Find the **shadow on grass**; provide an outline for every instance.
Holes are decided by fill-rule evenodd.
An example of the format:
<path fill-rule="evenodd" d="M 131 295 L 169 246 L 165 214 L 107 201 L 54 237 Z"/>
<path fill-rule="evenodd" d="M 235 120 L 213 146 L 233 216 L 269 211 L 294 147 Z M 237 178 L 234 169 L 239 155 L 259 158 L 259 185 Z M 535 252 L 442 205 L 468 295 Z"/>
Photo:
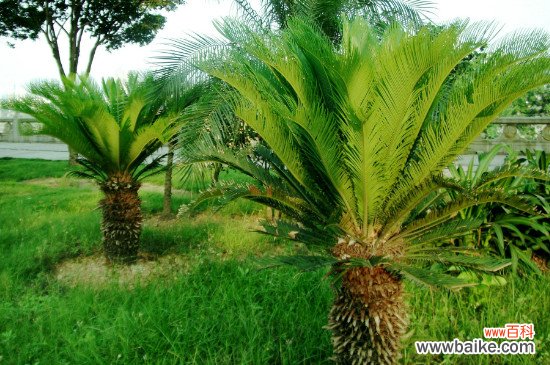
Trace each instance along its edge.
<path fill-rule="evenodd" d="M 169 253 L 187 253 L 192 249 L 208 241 L 209 237 L 215 232 L 219 230 L 219 223 L 215 222 L 181 222 L 177 221 L 174 223 L 165 223 L 161 222 L 154 225 L 146 225 L 143 229 L 141 239 L 141 251 L 149 254 L 158 255 L 163 255 Z"/>

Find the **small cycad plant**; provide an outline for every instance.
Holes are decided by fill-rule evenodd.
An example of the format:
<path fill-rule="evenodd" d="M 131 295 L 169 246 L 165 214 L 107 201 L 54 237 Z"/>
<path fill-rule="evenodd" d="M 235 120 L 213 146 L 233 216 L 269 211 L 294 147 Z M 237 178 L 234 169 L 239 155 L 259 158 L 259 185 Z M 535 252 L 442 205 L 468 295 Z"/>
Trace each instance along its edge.
<path fill-rule="evenodd" d="M 173 117 L 161 116 L 163 102 L 152 97 L 155 85 L 149 77 L 143 79 L 131 74 L 126 82 L 109 78 L 98 85 L 89 78 L 65 79 L 63 84 L 55 82 L 38 82 L 30 85 L 28 96 L 5 101 L 3 107 L 30 115 L 42 124 L 37 133 L 53 136 L 64 142 L 81 156 L 78 161 L 83 168 L 75 171 L 75 175 L 95 180 L 104 194 L 100 204 L 103 216 L 101 225 L 104 252 L 108 260 L 113 262 L 132 263 L 137 257 L 142 226 L 142 215 L 138 193 L 141 179 L 161 169 L 160 158 L 149 158 L 178 131 Z"/>
<path fill-rule="evenodd" d="M 462 237 L 457 241 L 463 246 L 487 249 L 500 256 L 510 258 L 513 272 L 519 269 L 523 273 L 540 273 L 539 269 L 532 259 L 535 254 L 550 255 L 549 234 L 550 225 L 548 221 L 550 210 L 547 200 L 549 196 L 547 189 L 550 174 L 544 160 L 545 156 L 544 151 L 525 151 L 523 158 L 505 144 L 497 144 L 487 152 L 480 153 L 465 166 L 450 165 L 448 169 L 451 176 L 460 185 L 468 190 L 485 189 L 500 190 L 511 196 L 520 197 L 531 204 L 536 210 L 536 214 L 528 214 L 500 204 L 491 204 L 470 207 L 460 211 L 457 217 L 464 220 L 475 218 L 479 219 L 484 223 L 476 231 Z M 496 158 L 503 151 L 507 154 L 504 164 L 498 165 Z M 460 192 L 449 191 L 450 199 L 460 198 Z"/>

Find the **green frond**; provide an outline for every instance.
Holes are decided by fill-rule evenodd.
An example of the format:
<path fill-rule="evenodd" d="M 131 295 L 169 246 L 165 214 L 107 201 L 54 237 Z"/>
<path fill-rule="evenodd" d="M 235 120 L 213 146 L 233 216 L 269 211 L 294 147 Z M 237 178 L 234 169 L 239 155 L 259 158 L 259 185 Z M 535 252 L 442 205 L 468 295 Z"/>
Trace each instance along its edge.
<path fill-rule="evenodd" d="M 103 169 L 102 166 L 90 160 L 84 159 L 86 158 L 77 157 L 77 163 L 83 167 L 85 171 L 74 170 L 70 173 L 75 176 L 92 179 L 97 181 L 101 183 L 107 180 L 108 176 Z"/>
<path fill-rule="evenodd" d="M 310 247 L 325 249 L 332 246 L 337 239 L 339 231 L 336 227 L 307 227 L 292 220 L 283 219 L 279 219 L 275 221 L 264 220 L 260 223 L 263 229 L 256 231 L 259 233 L 305 243 Z"/>
<path fill-rule="evenodd" d="M 462 236 L 469 233 L 478 228 L 484 223 L 484 220 L 479 218 L 467 219 L 460 219 L 456 218 L 445 222 L 425 231 L 421 231 L 416 235 L 408 236 L 408 241 L 412 247 L 406 249 L 414 250 L 418 246 L 423 247 L 427 244 L 431 246 L 435 243 L 440 242 L 444 240 L 448 241 L 454 238 Z"/>
<path fill-rule="evenodd" d="M 511 196 L 495 189 L 493 190 L 480 193 L 470 197 L 462 196 L 450 202 L 443 207 L 432 211 L 423 218 L 416 220 L 405 226 L 398 236 L 404 238 L 410 238 L 417 237 L 428 232 L 439 225 L 456 216 L 461 210 L 474 206 L 482 205 L 490 203 L 500 203 L 528 213 L 534 213 L 534 208 L 525 200 L 516 196 Z"/>
<path fill-rule="evenodd" d="M 258 264 L 260 264 L 263 269 L 283 266 L 291 266 L 303 272 L 314 271 L 331 266 L 338 262 L 338 260 L 329 256 L 297 255 L 295 256 L 279 256 L 257 260 Z"/>
<path fill-rule="evenodd" d="M 203 82 L 209 77 L 204 73 L 196 69 L 196 64 L 203 62 L 210 58 L 223 56 L 227 49 L 227 40 L 219 38 L 210 37 L 196 33 L 194 33 L 183 39 L 178 40 L 174 39 L 167 45 L 169 49 L 161 51 L 155 59 L 155 64 L 159 67 L 154 71 L 155 75 L 168 90 L 171 93 L 177 94 L 181 88 L 182 84 L 193 84 Z"/>
<path fill-rule="evenodd" d="M 541 271 L 531 258 L 531 252 L 527 253 L 512 244 L 510 247 L 511 259 L 511 263 L 512 271 L 516 274 L 518 270 L 518 267 L 523 267 L 521 268 L 526 270 L 534 273 L 542 277 L 542 273 Z"/>
<path fill-rule="evenodd" d="M 429 208 L 432 204 L 444 194 L 450 191 L 455 191 L 461 194 L 467 193 L 464 188 L 458 184 L 456 180 L 442 177 L 443 176 L 434 176 L 432 179 L 418 186 L 412 188 L 399 200 L 392 198 L 390 193 L 386 199 L 391 202 L 386 204 L 384 215 L 380 217 L 380 221 L 385 226 L 380 235 L 384 237 L 391 235 L 398 231 L 414 211 L 418 214 Z"/>
<path fill-rule="evenodd" d="M 138 181 L 159 173 L 165 170 L 166 166 L 162 162 L 166 157 L 166 155 L 160 155 L 145 163 L 140 165 L 136 170 L 133 175 L 134 179 Z"/>
<path fill-rule="evenodd" d="M 372 257 L 369 259 L 362 259 L 354 258 L 343 260 L 339 260 L 331 256 L 309 255 L 296 255 L 292 256 L 280 256 L 261 259 L 256 261 L 259 263 L 265 268 L 284 266 L 292 266 L 303 272 L 313 271 L 328 267 L 337 267 L 339 270 L 345 268 L 347 269 L 357 267 L 369 267 L 371 268 L 377 265 L 383 264 L 387 261 L 380 257 Z"/>
<path fill-rule="evenodd" d="M 448 252 L 444 249 L 435 249 L 433 248 L 413 253 L 408 253 L 406 256 L 408 261 L 437 262 L 449 266 L 456 265 L 473 270 L 484 272 L 495 272 L 503 269 L 511 265 L 510 260 L 497 258 L 486 256 L 482 256 L 477 252 L 470 252 L 468 255 L 466 251 L 460 253 L 452 252 Z"/>
<path fill-rule="evenodd" d="M 505 166 L 498 167 L 491 171 L 486 173 L 481 176 L 477 177 L 477 182 L 474 187 L 477 189 L 481 189 L 486 188 L 492 184 L 501 180 L 506 179 L 512 177 L 518 177 L 530 179 L 538 179 L 544 181 L 550 181 L 550 174 L 544 171 L 532 168 L 525 167 L 521 166 L 511 166 L 503 165 Z"/>
<path fill-rule="evenodd" d="M 406 264 L 392 262 L 391 264 L 386 265 L 387 269 L 401 275 L 405 278 L 411 280 L 412 282 L 422 286 L 446 288 L 454 290 L 478 285 L 476 283 L 449 275 L 413 266 L 405 265 Z"/>

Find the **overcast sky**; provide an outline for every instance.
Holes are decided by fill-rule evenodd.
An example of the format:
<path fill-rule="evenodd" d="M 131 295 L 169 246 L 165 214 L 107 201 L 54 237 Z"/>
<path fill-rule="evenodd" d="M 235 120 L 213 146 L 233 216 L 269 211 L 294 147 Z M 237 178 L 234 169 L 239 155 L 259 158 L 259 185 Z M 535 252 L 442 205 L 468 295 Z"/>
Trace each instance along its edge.
<path fill-rule="evenodd" d="M 98 50 L 91 74 L 97 78 L 108 76 L 124 76 L 129 70 L 143 70 L 148 68 L 148 63 L 158 50 L 166 48 L 167 39 L 185 37 L 185 35 L 193 32 L 214 34 L 212 20 L 234 13 L 235 9 L 230 0 L 188 0 L 187 4 L 182 6 L 175 12 L 169 13 L 166 27 L 159 32 L 154 42 L 144 47 L 129 45 L 110 53 L 102 49 Z M 443 22 L 457 18 L 469 18 L 475 20 L 495 20 L 503 27 L 502 34 L 518 29 L 543 28 L 550 33 L 550 0 L 437 0 L 432 19 L 437 22 Z M 6 46 L 7 38 L 0 38 L 0 97 L 23 93 L 28 82 L 37 79 L 57 79 L 58 75 L 50 50 L 43 40 L 15 42 L 15 49 Z M 85 63 L 87 58 L 87 50 L 83 50 L 80 63 Z"/>

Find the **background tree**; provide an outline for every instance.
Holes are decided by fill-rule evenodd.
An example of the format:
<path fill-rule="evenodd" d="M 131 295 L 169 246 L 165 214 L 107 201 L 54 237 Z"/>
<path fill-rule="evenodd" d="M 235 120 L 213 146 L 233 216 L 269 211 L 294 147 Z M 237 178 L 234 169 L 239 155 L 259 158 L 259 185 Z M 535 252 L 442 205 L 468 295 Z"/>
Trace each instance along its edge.
<path fill-rule="evenodd" d="M 134 43 L 142 45 L 148 44 L 153 40 L 155 35 L 164 25 L 166 20 L 164 16 L 156 12 L 160 10 L 173 10 L 184 0 L 86 0 L 82 1 L 70 0 L 1 0 L 0 5 L 0 36 L 23 40 L 28 39 L 36 39 L 40 36 L 44 37 L 49 46 L 61 77 L 65 77 L 79 72 L 79 63 L 82 52 L 82 41 L 85 36 L 90 37 L 93 41 L 83 73 L 89 74 L 98 47 L 103 46 L 109 51 L 117 49 L 127 43 Z M 64 66 L 62 54 L 65 47 L 68 52 L 67 62 Z"/>
<path fill-rule="evenodd" d="M 160 98 L 163 102 L 162 115 L 183 115 L 188 113 L 189 109 L 197 109 L 207 95 L 209 90 L 208 83 L 201 82 L 191 85 L 184 83 L 180 83 L 177 88 L 172 88 L 159 82 L 155 83 L 154 94 L 150 96 Z M 167 145 L 168 150 L 166 156 L 165 167 L 166 165 L 163 199 L 163 211 L 162 215 L 166 220 L 173 216 L 171 207 L 172 201 L 172 179 L 175 154 L 178 145 L 192 144 L 194 139 L 186 139 L 179 141 L 182 130 L 192 130 L 203 126 L 197 126 L 190 121 L 181 126 L 181 130 L 171 138 Z M 205 116 L 200 116 L 200 123 L 203 124 Z"/>
<path fill-rule="evenodd" d="M 185 0 L 22 0 L 0 0 L 0 35 L 15 39 L 36 39 L 43 36 L 52 52 L 61 80 L 78 73 L 90 74 L 98 46 L 103 46 L 109 51 L 117 49 L 127 43 L 148 44 L 154 39 L 156 33 L 164 26 L 166 18 L 156 11 L 163 10 L 173 10 Z M 82 51 L 82 42 L 86 35 L 93 41 L 83 72 L 79 67 Z M 69 148 L 69 164 L 75 164 L 77 154 Z M 66 51 L 68 57 L 64 63 L 62 53 Z"/>
<path fill-rule="evenodd" d="M 315 22 L 323 33 L 334 41 L 338 40 L 341 35 L 340 28 L 342 15 L 349 17 L 361 16 L 367 19 L 372 25 L 384 27 L 395 21 L 404 24 L 418 26 L 424 22 L 433 7 L 433 2 L 426 0 L 292 0 L 261 0 L 259 12 L 253 9 L 248 0 L 235 0 L 246 20 L 253 22 L 265 29 L 284 29 L 287 25 L 289 20 L 297 16 L 306 17 Z"/>
<path fill-rule="evenodd" d="M 152 81 L 149 77 L 141 81 L 133 74 L 126 83 L 112 79 L 105 80 L 101 87 L 85 77 L 79 80 L 66 79 L 64 85 L 52 82 L 44 82 L 32 84 L 29 89 L 31 95 L 3 103 L 3 107 L 30 115 L 43 125 L 40 134 L 46 134 L 58 138 L 79 153 L 83 157 L 78 161 L 85 169 L 74 171 L 77 176 L 94 179 L 99 185 L 105 196 L 100 204 L 103 214 L 102 225 L 104 251 L 107 259 L 113 262 L 131 263 L 137 258 L 142 224 L 142 217 L 138 193 L 141 179 L 162 169 L 159 160 L 161 156 L 150 160 L 151 155 L 171 139 L 178 130 L 174 125 L 175 117 L 166 116 L 160 117 L 163 104 L 161 100 L 151 98 Z"/>
<path fill-rule="evenodd" d="M 236 114 L 258 133 L 269 148 L 259 145 L 252 155 L 249 150 L 236 154 L 219 146 L 207 146 L 197 152 L 196 160 L 223 162 L 256 179 L 257 184 L 224 185 L 208 191 L 201 199 L 221 198 L 222 203 L 243 197 L 282 211 L 285 218 L 264 224 L 265 233 L 296 239 L 321 249 L 322 256 L 285 258 L 281 261 L 310 269 L 329 264 L 337 281 L 335 298 L 329 319 L 336 360 L 343 364 L 395 364 L 399 359 L 400 339 L 407 327 L 407 314 L 403 299 L 403 277 L 422 284 L 457 288 L 471 283 L 440 272 L 429 271 L 424 265 L 431 262 L 465 267 L 471 270 L 496 271 L 509 265 L 506 260 L 492 259 L 464 249 L 437 247 L 434 243 L 468 232 L 482 224 L 479 220 L 453 220 L 458 212 L 468 207 L 497 202 L 530 212 L 531 205 L 500 190 L 489 188 L 491 182 L 518 173 L 519 167 L 488 174 L 472 190 L 444 177 L 441 172 L 514 100 L 529 90 L 549 82 L 549 36 L 535 32 L 507 38 L 487 49 L 486 55 L 459 71 L 454 70 L 468 55 L 488 43 L 492 27 L 458 22 L 437 33 L 425 27 L 414 33 L 394 24 L 381 33 L 361 19 L 344 23 L 341 45 L 336 45 L 313 24 L 299 19 L 291 20 L 283 32 L 258 32 L 236 21 L 227 20 L 219 26 L 229 45 L 194 61 L 202 70 L 224 81 L 238 92 L 232 102 Z M 461 193 L 454 201 L 440 199 L 448 189 Z M 271 170 L 259 163 L 256 155 L 269 162 Z"/>
<path fill-rule="evenodd" d="M 550 85 L 546 85 L 544 86 L 530 91 L 520 98 L 513 102 L 511 106 L 505 111 L 504 115 L 513 115 L 534 117 L 541 116 L 546 116 L 550 115 Z"/>

